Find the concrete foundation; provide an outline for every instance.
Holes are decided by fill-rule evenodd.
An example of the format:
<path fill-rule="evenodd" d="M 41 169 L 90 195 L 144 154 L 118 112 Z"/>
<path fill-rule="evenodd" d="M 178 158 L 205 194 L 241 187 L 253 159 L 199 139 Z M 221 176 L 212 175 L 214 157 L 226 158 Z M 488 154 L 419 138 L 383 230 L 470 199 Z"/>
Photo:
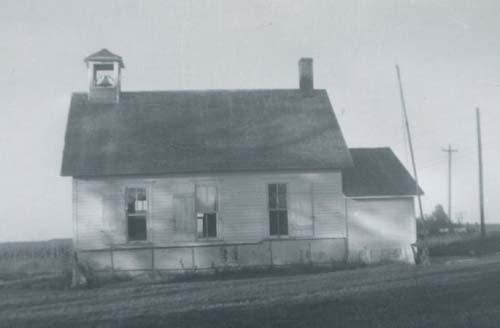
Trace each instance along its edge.
<path fill-rule="evenodd" d="M 345 238 L 324 238 L 322 239 L 287 239 L 267 240 L 253 244 L 218 244 L 198 246 L 172 247 L 157 247 L 151 246 L 89 250 L 79 251 L 79 261 L 87 264 L 96 270 L 103 271 L 151 271 L 155 270 L 170 271 L 186 271 L 202 269 L 211 269 L 229 267 L 243 267 L 300 264 L 322 264 L 346 261 L 347 255 L 346 242 Z"/>

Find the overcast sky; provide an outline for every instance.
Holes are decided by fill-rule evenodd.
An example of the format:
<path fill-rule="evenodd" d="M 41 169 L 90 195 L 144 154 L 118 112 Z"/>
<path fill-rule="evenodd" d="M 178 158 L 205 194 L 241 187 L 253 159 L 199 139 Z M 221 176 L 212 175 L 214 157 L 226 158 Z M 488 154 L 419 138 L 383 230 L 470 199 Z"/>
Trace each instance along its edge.
<path fill-rule="evenodd" d="M 349 147 L 390 146 L 410 171 L 409 151 L 406 145 L 394 64 L 401 67 L 421 184 L 425 191 L 424 210 L 429 213 L 437 202 L 446 206 L 447 160 L 441 149 L 450 143 L 459 150 L 453 160 L 453 217 L 461 212 L 465 220 L 476 222 L 478 218 L 476 131 L 474 107 L 482 108 L 487 220 L 500 222 L 500 202 L 495 199 L 500 193 L 498 170 L 500 162 L 500 2 L 455 0 L 437 1 L 233 1 L 40 1 L 2 0 L 0 7 L 0 147 L 1 213 L 0 241 L 71 237 L 71 179 L 59 176 L 69 99 L 72 91 L 86 91 L 87 75 L 83 60 L 85 56 L 104 47 L 122 56 L 126 66 L 123 76 L 123 90 L 136 90 L 294 88 L 298 86 L 297 60 L 302 56 L 314 57 L 315 87 L 327 89 Z"/>

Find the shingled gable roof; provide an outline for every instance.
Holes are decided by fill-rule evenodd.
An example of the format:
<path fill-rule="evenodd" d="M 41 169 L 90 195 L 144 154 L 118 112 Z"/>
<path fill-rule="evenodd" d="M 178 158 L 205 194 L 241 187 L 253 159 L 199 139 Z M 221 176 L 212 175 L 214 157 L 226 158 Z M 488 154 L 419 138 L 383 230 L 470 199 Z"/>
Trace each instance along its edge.
<path fill-rule="evenodd" d="M 325 170 L 342 169 L 352 165 L 352 160 L 325 90 L 315 90 L 305 95 L 299 89 L 289 90 L 257 90 L 122 92 L 118 104 L 90 104 L 86 93 L 73 93 L 68 120 L 62 166 L 62 176 L 94 176 L 141 175 L 272 170 Z"/>
<path fill-rule="evenodd" d="M 88 56 L 84 59 L 84 62 L 94 61 L 107 62 L 118 61 L 120 64 L 121 68 L 124 68 L 122 57 L 113 53 L 106 49 L 104 48 Z"/>
<path fill-rule="evenodd" d="M 382 148 L 350 148 L 352 158 L 354 162 L 354 166 L 343 170 L 343 190 L 345 195 L 351 197 L 374 196 L 405 196 L 416 195 L 415 181 L 389 147 Z M 424 192 L 419 188 L 420 193 Z"/>

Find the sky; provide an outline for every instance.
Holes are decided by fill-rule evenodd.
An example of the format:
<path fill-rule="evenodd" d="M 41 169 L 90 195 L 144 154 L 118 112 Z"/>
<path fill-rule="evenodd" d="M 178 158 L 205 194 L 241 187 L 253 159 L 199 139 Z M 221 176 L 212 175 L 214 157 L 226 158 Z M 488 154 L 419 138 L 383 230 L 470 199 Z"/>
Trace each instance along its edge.
<path fill-rule="evenodd" d="M 313 57 L 315 88 L 326 88 L 349 147 L 391 147 L 411 172 L 411 165 L 402 116 L 395 66 L 400 66 L 413 139 L 420 183 L 425 192 L 423 199 L 424 213 L 430 213 L 438 202 L 447 207 L 447 154 L 441 150 L 450 144 L 457 149 L 452 162 L 452 218 L 461 217 L 463 221 L 478 222 L 478 171 L 475 108 L 481 107 L 483 142 L 486 221 L 500 223 L 500 203 L 495 199 L 500 193 L 500 179 L 495 170 L 500 164 L 500 1 L 435 0 L 281 1 L 262 0 L 242 1 L 130 1 L 2 0 L 0 7 L 0 175 L 0 211 L 4 214 L 0 222 L 0 241 L 35 240 L 71 237 L 71 178 L 59 176 L 70 95 L 75 91 L 87 91 L 87 72 L 82 58 L 104 47 L 122 56 L 126 66 L 122 79 L 123 90 L 240 89 L 295 88 L 299 85 L 297 62 L 300 57 Z"/>

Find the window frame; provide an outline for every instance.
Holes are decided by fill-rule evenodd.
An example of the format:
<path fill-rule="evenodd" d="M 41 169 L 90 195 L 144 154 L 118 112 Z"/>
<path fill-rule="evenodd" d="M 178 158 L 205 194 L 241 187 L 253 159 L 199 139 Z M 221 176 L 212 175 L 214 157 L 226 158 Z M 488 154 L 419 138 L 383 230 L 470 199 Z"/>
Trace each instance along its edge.
<path fill-rule="evenodd" d="M 124 210 L 125 214 L 126 238 L 126 244 L 139 244 L 148 243 L 151 241 L 150 222 L 150 218 L 152 205 L 151 198 L 151 192 L 149 186 L 144 184 L 131 184 L 124 187 L 124 192 L 125 208 Z M 142 211 L 141 210 L 141 214 L 132 215 L 128 214 L 128 189 L 143 189 L 145 193 L 146 197 L 147 207 L 146 211 Z M 146 228 L 145 226 L 146 238 L 144 239 L 138 240 L 130 238 L 129 223 L 129 216 L 132 217 L 144 216 L 145 220 Z M 143 212 L 145 215 L 141 215 Z"/>
<path fill-rule="evenodd" d="M 220 191 L 219 193 L 220 188 L 219 184 L 215 183 L 196 183 L 194 187 L 194 197 L 195 235 L 195 239 L 201 241 L 220 240 Z M 211 187 L 215 188 L 215 202 L 216 212 L 198 212 L 197 205 L 197 189 L 201 187 Z M 205 214 L 215 214 L 215 236 L 200 236 L 198 232 L 198 221 L 199 219 L 203 220 L 203 225 L 205 221 Z M 202 214 L 201 218 L 199 218 L 198 214 Z M 207 231 L 208 233 L 208 226 Z"/>
<path fill-rule="evenodd" d="M 277 239 L 290 238 L 289 213 L 289 200 L 290 202 L 289 193 L 289 182 L 281 181 L 279 182 L 270 182 L 266 184 L 266 191 L 267 199 L 266 197 L 267 217 L 267 221 L 268 237 L 270 238 Z M 286 209 L 270 209 L 270 196 L 269 189 L 271 185 L 277 185 L 275 186 L 284 185 L 285 187 L 285 191 Z M 286 223 L 287 230 L 286 234 L 271 234 L 271 211 L 277 211 L 275 212 L 286 211 L 286 219 L 287 225 Z M 277 192 L 278 190 L 277 196 L 279 200 L 278 192 L 279 187 L 277 187 Z"/>

